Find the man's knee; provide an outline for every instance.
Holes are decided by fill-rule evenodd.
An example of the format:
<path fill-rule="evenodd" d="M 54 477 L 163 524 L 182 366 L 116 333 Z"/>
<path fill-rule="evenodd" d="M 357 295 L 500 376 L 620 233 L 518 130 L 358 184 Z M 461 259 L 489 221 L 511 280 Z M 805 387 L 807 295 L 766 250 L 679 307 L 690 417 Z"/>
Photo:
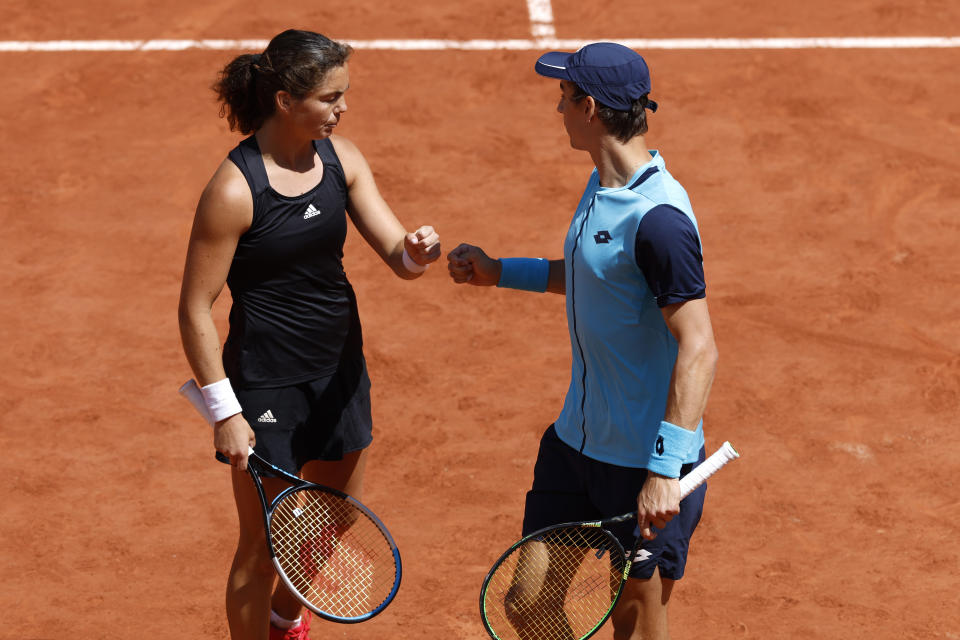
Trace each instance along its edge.
<path fill-rule="evenodd" d="M 657 572 L 649 580 L 629 579 L 624 586 L 624 591 L 612 616 L 614 631 L 614 640 L 667 640 L 669 636 L 667 630 L 667 609 L 674 581 L 660 578 Z"/>

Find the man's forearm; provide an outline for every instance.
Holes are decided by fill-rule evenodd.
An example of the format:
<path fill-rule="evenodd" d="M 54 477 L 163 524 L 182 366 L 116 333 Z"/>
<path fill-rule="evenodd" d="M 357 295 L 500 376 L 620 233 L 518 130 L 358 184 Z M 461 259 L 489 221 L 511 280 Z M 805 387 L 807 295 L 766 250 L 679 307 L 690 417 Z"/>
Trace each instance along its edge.
<path fill-rule="evenodd" d="M 718 356 L 716 347 L 713 341 L 705 338 L 694 341 L 690 344 L 681 344 L 671 379 L 664 420 L 690 430 L 695 430 L 703 415 L 716 370 Z"/>

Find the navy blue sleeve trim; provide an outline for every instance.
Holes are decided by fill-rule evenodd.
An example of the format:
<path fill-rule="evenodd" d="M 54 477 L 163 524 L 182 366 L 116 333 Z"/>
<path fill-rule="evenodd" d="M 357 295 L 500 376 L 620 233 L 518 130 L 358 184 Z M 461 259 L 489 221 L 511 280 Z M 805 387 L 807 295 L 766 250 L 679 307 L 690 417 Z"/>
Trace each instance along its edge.
<path fill-rule="evenodd" d="M 645 214 L 638 227 L 635 245 L 636 260 L 660 308 L 676 303 L 705 297 L 705 282 L 700 241 L 694 224 L 681 210 L 668 205 L 658 205 Z"/>

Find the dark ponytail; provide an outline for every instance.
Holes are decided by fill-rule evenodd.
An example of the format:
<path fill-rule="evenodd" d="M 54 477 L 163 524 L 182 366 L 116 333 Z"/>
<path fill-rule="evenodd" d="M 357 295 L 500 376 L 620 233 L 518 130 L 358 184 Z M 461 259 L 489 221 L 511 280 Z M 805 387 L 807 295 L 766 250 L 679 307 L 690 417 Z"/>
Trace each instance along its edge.
<path fill-rule="evenodd" d="M 287 30 L 272 39 L 262 54 L 241 54 L 225 66 L 213 87 L 221 104 L 220 116 L 227 118 L 231 130 L 237 130 L 246 135 L 258 130 L 275 111 L 274 95 L 279 91 L 285 91 L 300 100 L 321 84 L 329 70 L 345 65 L 353 49 L 348 45 L 331 40 L 320 34 L 308 31 Z"/>

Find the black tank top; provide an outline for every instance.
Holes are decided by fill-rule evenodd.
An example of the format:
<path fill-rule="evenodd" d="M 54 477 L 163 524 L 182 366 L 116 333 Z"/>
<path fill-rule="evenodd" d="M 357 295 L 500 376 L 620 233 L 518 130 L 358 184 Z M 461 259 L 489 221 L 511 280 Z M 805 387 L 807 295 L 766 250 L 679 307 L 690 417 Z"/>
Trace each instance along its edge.
<path fill-rule="evenodd" d="M 313 141 L 324 168 L 321 182 L 302 196 L 290 197 L 279 194 L 269 184 L 260 150 L 252 135 L 231 151 L 228 157 L 242 172 L 253 193 L 253 215 L 251 227 L 241 236 L 226 280 L 234 300 L 229 317 L 230 327 L 223 354 L 224 368 L 236 387 L 247 388 L 284 386 L 327 375 L 335 371 L 341 359 L 360 357 L 362 337 L 355 295 L 341 264 L 347 228 L 346 216 L 347 186 L 342 166 L 329 139 Z"/>

